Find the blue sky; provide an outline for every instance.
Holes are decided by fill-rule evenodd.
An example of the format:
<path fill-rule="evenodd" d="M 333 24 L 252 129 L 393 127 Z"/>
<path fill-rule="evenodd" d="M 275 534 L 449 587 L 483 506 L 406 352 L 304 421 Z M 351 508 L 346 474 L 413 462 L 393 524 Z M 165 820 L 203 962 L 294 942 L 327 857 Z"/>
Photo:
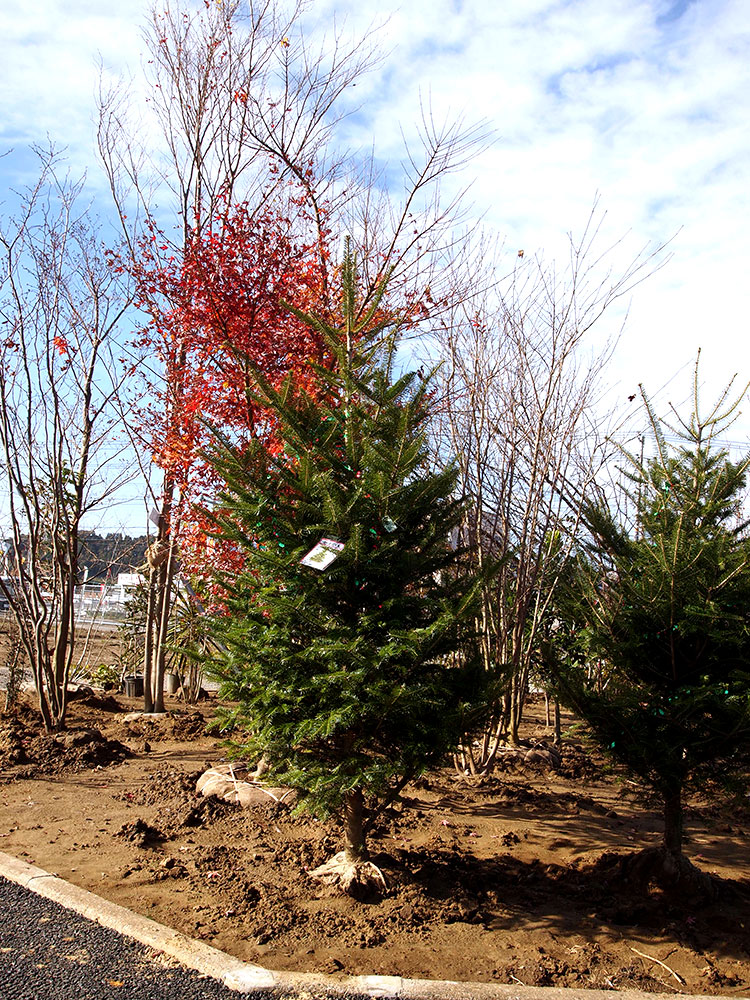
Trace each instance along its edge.
<path fill-rule="evenodd" d="M 581 231 L 597 194 L 605 216 L 601 244 L 626 237 L 616 255 L 622 262 L 643 247 L 671 240 L 672 261 L 633 293 L 626 326 L 610 374 L 618 399 L 631 394 L 640 380 L 662 401 L 681 402 L 687 395 L 691 366 L 700 345 L 708 394 L 736 372 L 750 380 L 750 279 L 750 5 L 739 0 L 528 0 L 411 0 L 400 5 L 392 0 L 313 0 L 305 22 L 312 33 L 343 21 L 355 32 L 378 23 L 385 56 L 381 68 L 357 86 L 361 111 L 349 120 L 343 140 L 369 149 L 374 137 L 380 157 L 396 159 L 402 154 L 400 128 L 412 135 L 421 103 L 428 95 L 436 117 L 486 118 L 497 132 L 497 143 L 468 168 L 462 180 L 473 180 L 473 211 L 504 237 L 509 265 L 520 248 L 549 260 L 565 258 L 567 233 Z M 0 13 L 0 149 L 15 147 L 16 155 L 0 161 L 0 187 L 19 183 L 26 162 L 23 147 L 48 136 L 67 147 L 75 169 L 88 168 L 91 182 L 97 184 L 92 125 L 99 57 L 108 74 L 138 73 L 141 54 L 139 31 L 145 4 L 132 0 L 106 6 L 98 0 L 5 0 Z M 602 321 L 602 339 L 621 324 L 622 310 Z M 744 420 L 736 435 L 747 435 L 750 420 Z"/>

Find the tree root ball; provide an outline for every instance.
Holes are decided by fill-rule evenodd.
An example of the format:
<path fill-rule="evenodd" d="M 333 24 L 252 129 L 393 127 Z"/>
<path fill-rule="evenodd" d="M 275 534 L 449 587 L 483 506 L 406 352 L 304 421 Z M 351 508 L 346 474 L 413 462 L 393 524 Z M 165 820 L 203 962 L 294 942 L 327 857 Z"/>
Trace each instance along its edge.
<path fill-rule="evenodd" d="M 324 883 L 338 888 L 345 893 L 356 898 L 379 896 L 385 893 L 387 886 L 382 872 L 377 866 L 367 860 L 355 860 L 348 857 L 344 850 L 325 863 L 309 873 L 311 877 Z"/>
<path fill-rule="evenodd" d="M 719 892 L 719 882 L 708 873 L 702 871 L 696 867 L 685 857 L 677 858 L 661 846 L 645 849 L 623 859 L 622 872 L 628 881 L 645 889 L 652 883 L 665 891 L 678 893 L 684 899 L 690 899 L 695 902 L 711 903 L 717 899 Z"/>

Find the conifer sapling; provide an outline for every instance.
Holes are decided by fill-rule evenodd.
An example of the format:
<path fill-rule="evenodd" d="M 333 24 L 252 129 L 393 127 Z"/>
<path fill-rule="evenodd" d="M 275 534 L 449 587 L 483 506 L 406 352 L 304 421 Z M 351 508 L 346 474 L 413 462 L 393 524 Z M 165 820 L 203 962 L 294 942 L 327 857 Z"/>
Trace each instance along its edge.
<path fill-rule="evenodd" d="M 394 373 L 400 322 L 382 306 L 383 289 L 367 307 L 357 301 L 356 264 L 348 252 L 343 263 L 341 323 L 333 323 L 299 312 L 326 340 L 332 361 L 328 367 L 313 366 L 317 385 L 313 397 L 289 378 L 278 390 L 254 367 L 257 398 L 274 413 L 282 448 L 273 454 L 259 442 L 240 453 L 226 439 L 212 457 L 228 486 L 214 513 L 217 528 L 246 552 L 246 568 L 235 579 L 223 579 L 228 614 L 217 618 L 216 629 L 224 651 L 212 664 L 227 697 L 239 703 L 230 721 L 244 728 L 243 752 L 266 756 L 276 780 L 300 790 L 300 807 L 325 816 L 334 812 L 343 818 L 344 850 L 314 874 L 353 892 L 382 884 L 382 873 L 367 860 L 367 834 L 380 811 L 408 782 L 458 744 L 470 713 L 483 704 L 486 676 L 477 669 L 472 634 L 478 583 L 464 567 L 461 552 L 451 545 L 463 513 L 454 467 L 432 470 L 425 435 L 430 403 L 429 377 Z"/>
<path fill-rule="evenodd" d="M 750 457 L 733 463 L 714 439 L 726 431 L 738 404 L 727 404 L 727 393 L 707 417 L 701 417 L 698 404 L 698 369 L 696 364 L 692 417 L 672 427 L 657 419 L 645 395 L 644 402 L 653 434 L 655 455 L 644 462 L 629 455 L 627 475 L 611 503 L 590 504 L 584 514 L 590 537 L 570 579 L 565 610 L 573 632 L 560 631 L 569 651 L 557 656 L 557 677 L 567 702 L 587 721 L 604 747 L 648 784 L 661 798 L 664 818 L 663 847 L 645 852 L 629 866 L 664 884 L 714 889 L 683 855 L 683 795 L 688 782 L 709 777 L 713 780 L 747 766 L 750 735 L 750 539 L 740 512 Z M 599 657 L 607 666 L 608 684 L 592 685 L 580 661 Z M 680 443 L 670 447 L 664 426 Z"/>

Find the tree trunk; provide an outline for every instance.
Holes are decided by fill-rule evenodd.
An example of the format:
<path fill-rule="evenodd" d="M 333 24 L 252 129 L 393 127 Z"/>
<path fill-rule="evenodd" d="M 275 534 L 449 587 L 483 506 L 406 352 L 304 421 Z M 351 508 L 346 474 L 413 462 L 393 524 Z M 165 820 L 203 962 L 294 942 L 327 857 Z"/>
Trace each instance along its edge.
<path fill-rule="evenodd" d="M 662 846 L 646 848 L 624 859 L 623 870 L 627 877 L 636 884 L 646 888 L 653 881 L 664 889 L 679 893 L 681 906 L 687 897 L 695 904 L 702 900 L 708 903 L 715 901 L 719 890 L 719 882 L 710 874 L 700 871 L 682 854 L 683 834 L 683 820 L 682 785 L 678 789 L 673 788 L 663 792 L 664 836 Z"/>
<path fill-rule="evenodd" d="M 344 850 L 316 869 L 310 872 L 311 877 L 339 887 L 345 892 L 357 898 L 364 899 L 376 894 L 381 895 L 387 887 L 382 872 L 367 859 L 364 829 L 364 797 L 361 787 L 347 793 L 344 802 Z"/>
<path fill-rule="evenodd" d="M 172 594 L 177 565 L 177 549 L 174 534 L 169 537 L 168 557 L 165 564 L 158 568 L 158 595 L 156 613 L 156 639 L 153 651 L 153 662 L 152 673 L 154 712 L 165 712 L 164 693 L 164 682 L 167 660 L 167 635 L 172 608 Z"/>
<path fill-rule="evenodd" d="M 54 696 L 53 700 L 55 731 L 65 730 L 65 719 L 67 708 L 67 688 L 75 640 L 75 616 L 74 612 L 75 584 L 75 569 L 71 567 L 67 579 L 62 580 L 60 585 L 61 597 L 58 622 L 53 653 Z"/>
<path fill-rule="evenodd" d="M 664 794 L 663 810 L 664 820 L 664 848 L 675 861 L 679 867 L 682 857 L 683 831 L 683 806 L 681 796 L 681 787 Z"/>
<path fill-rule="evenodd" d="M 47 697 L 45 681 L 44 666 L 40 663 L 35 665 L 34 669 L 35 683 L 39 701 L 39 709 L 42 717 L 44 728 L 46 733 L 51 733 L 55 731 L 53 717 Z"/>
<path fill-rule="evenodd" d="M 153 567 L 149 567 L 148 598 L 146 617 L 146 626 L 143 659 L 144 693 L 144 712 L 151 713 L 154 709 L 152 686 L 152 668 L 154 641 L 157 575 L 158 570 Z"/>
<path fill-rule="evenodd" d="M 152 712 L 164 712 L 163 692 L 165 667 L 165 652 L 164 645 L 166 634 L 166 627 L 170 610 L 168 588 L 168 564 L 163 564 L 156 569 L 154 624 L 154 632 L 150 675 L 152 702 Z"/>
<path fill-rule="evenodd" d="M 511 678 L 510 693 L 510 716 L 508 734 L 508 744 L 514 748 L 520 746 L 519 730 L 522 719 L 528 684 L 528 667 L 524 664 L 514 670 Z"/>
<path fill-rule="evenodd" d="M 345 816 L 344 851 L 347 861 L 355 863 L 367 859 L 367 853 L 363 829 L 364 809 L 364 802 L 362 789 L 355 789 L 347 794 L 345 800 Z"/>
<path fill-rule="evenodd" d="M 9 646 L 6 661 L 6 668 L 8 672 L 8 678 L 6 686 L 4 712 L 15 711 L 23 677 L 22 645 L 17 622 L 13 618 L 9 618 Z"/>

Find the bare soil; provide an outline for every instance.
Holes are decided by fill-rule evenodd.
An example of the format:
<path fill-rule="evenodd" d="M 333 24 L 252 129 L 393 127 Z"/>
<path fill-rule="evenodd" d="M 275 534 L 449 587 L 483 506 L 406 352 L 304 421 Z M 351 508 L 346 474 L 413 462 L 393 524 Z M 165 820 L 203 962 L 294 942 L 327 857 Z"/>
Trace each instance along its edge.
<path fill-rule="evenodd" d="M 389 888 L 383 899 L 362 902 L 321 887 L 307 873 L 340 849 L 338 825 L 297 816 L 272 803 L 249 810 L 195 794 L 195 782 L 204 769 L 225 759 L 223 743 L 205 731 L 214 703 L 193 709 L 171 700 L 166 718 L 123 719 L 141 705 L 120 695 L 90 694 L 71 703 L 68 732 L 55 737 L 41 734 L 35 711 L 0 718 L 0 849 L 57 873 L 61 877 L 246 960 L 275 969 L 582 987 L 736 995 L 750 992 L 750 882 L 748 878 L 749 801 L 694 800 L 687 813 L 687 852 L 695 864 L 722 880 L 718 900 L 712 905 L 629 884 L 620 864 L 626 855 L 659 842 L 661 821 L 634 784 L 604 762 L 574 733 L 564 739 L 561 756 L 527 752 L 552 745 L 539 705 L 533 706 L 523 734 L 526 749 L 504 753 L 496 776 L 479 782 L 461 778 L 448 766 L 407 788 L 400 803 L 385 816 L 370 840 L 372 860 L 383 870 Z"/>

